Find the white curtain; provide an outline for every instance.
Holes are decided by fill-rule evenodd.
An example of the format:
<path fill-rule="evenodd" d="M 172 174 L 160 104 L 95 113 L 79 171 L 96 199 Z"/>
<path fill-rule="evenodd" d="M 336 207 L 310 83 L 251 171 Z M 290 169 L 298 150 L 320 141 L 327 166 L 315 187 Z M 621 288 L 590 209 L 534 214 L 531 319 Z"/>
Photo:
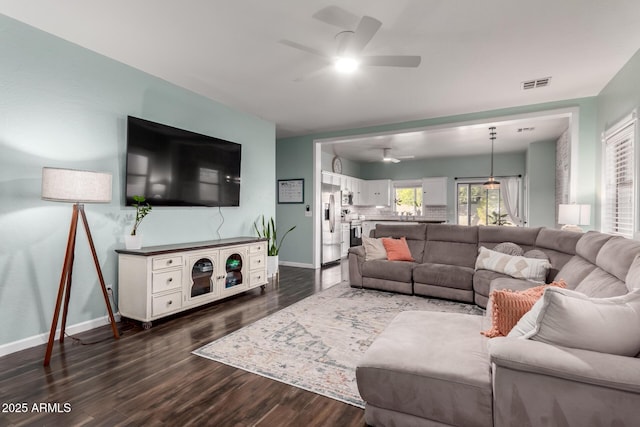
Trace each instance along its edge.
<path fill-rule="evenodd" d="M 520 178 L 514 177 L 506 177 L 500 179 L 500 191 L 507 213 L 512 224 L 516 226 L 524 226 L 524 219 L 519 213 L 519 208 L 520 202 L 519 198 Z"/>

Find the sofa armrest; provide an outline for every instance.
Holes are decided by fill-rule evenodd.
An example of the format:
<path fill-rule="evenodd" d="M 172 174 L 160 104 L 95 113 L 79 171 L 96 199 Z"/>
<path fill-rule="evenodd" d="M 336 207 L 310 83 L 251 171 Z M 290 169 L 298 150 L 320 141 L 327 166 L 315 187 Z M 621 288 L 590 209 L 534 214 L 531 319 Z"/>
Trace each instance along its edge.
<path fill-rule="evenodd" d="M 536 341 L 505 337 L 490 339 L 489 350 L 492 366 L 493 388 L 494 427 L 504 427 L 517 425 L 538 426 L 586 426 L 590 425 L 637 426 L 640 403 L 640 359 L 556 346 Z"/>
<path fill-rule="evenodd" d="M 363 246 L 355 246 L 349 248 L 348 252 L 349 268 L 349 275 L 350 285 L 353 287 L 363 287 L 362 278 L 362 265 L 365 260 L 365 251 Z"/>
<path fill-rule="evenodd" d="M 507 368 L 514 370 L 559 378 L 579 383 L 588 384 L 636 393 L 640 393 L 640 358 L 628 357 L 551 345 L 541 342 L 517 338 L 500 337 L 492 339 L 489 344 L 489 352 L 494 369 Z"/>
<path fill-rule="evenodd" d="M 362 261 L 364 261 L 365 253 L 364 247 L 362 246 L 353 246 L 348 249 L 348 253 L 350 254 L 352 253 L 362 258 Z"/>

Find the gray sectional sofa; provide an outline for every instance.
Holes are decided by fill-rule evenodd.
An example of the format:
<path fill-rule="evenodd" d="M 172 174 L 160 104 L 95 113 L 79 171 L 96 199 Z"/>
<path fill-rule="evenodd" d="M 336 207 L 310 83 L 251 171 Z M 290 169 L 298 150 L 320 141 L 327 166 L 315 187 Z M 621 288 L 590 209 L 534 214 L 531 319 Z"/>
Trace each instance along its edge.
<path fill-rule="evenodd" d="M 368 425 L 377 426 L 640 426 L 640 358 L 587 349 L 582 345 L 573 345 L 574 333 L 567 333 L 567 346 L 549 341 L 510 336 L 490 339 L 479 333 L 492 325 L 490 317 L 438 312 L 405 312 L 400 314 L 374 342 L 359 362 L 356 373 L 359 391 L 366 403 L 365 418 Z M 486 270 L 474 270 L 479 246 L 491 248 L 502 242 L 515 242 L 525 250 L 536 249 L 545 253 L 552 265 L 546 280 L 564 279 L 570 292 L 594 298 L 637 295 L 640 287 L 640 242 L 595 232 L 580 234 L 542 228 L 473 227 L 436 224 L 420 225 L 379 225 L 373 233 L 374 237 L 406 237 L 415 262 L 376 260 L 365 261 L 363 247 L 350 248 L 349 265 L 351 286 L 458 300 L 486 307 L 491 289 L 526 289 L 537 284 Z M 635 334 L 640 326 L 639 321 L 602 333 L 607 339 L 640 340 Z M 587 343 L 601 338 L 588 336 L 590 331 L 575 331 L 576 336 L 587 333 Z"/>

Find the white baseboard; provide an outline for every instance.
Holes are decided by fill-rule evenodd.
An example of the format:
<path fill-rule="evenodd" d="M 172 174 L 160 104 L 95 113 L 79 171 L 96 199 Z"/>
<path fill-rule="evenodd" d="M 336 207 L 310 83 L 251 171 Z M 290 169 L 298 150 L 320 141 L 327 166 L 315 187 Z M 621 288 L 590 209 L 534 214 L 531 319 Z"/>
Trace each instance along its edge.
<path fill-rule="evenodd" d="M 312 264 L 304 263 L 293 262 L 285 261 L 281 261 L 280 260 L 279 265 L 295 267 L 308 268 L 314 269 L 312 268 L 314 268 Z"/>
<path fill-rule="evenodd" d="M 6 344 L 0 345 L 0 357 L 26 349 L 48 343 L 49 332 L 26 338 Z M 109 325 L 109 318 L 106 314 L 105 316 L 73 325 L 68 325 L 66 328 L 66 332 L 70 335 L 76 334 L 107 325 Z M 120 321 L 120 317 L 119 313 L 114 314 L 116 322 Z M 60 329 L 58 329 L 55 334 L 57 342 L 60 333 Z"/>

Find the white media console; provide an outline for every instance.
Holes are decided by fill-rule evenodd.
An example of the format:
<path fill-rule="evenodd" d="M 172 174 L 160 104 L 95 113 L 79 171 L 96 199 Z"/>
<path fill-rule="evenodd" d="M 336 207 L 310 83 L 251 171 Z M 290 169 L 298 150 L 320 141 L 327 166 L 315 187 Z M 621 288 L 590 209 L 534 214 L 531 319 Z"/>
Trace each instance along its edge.
<path fill-rule="evenodd" d="M 120 314 L 124 317 L 141 321 L 145 329 L 150 328 L 154 320 L 237 294 L 259 286 L 264 287 L 267 282 L 267 240 L 251 237 L 234 238 L 191 243 L 146 247 L 138 250 L 118 249 L 118 302 Z"/>

